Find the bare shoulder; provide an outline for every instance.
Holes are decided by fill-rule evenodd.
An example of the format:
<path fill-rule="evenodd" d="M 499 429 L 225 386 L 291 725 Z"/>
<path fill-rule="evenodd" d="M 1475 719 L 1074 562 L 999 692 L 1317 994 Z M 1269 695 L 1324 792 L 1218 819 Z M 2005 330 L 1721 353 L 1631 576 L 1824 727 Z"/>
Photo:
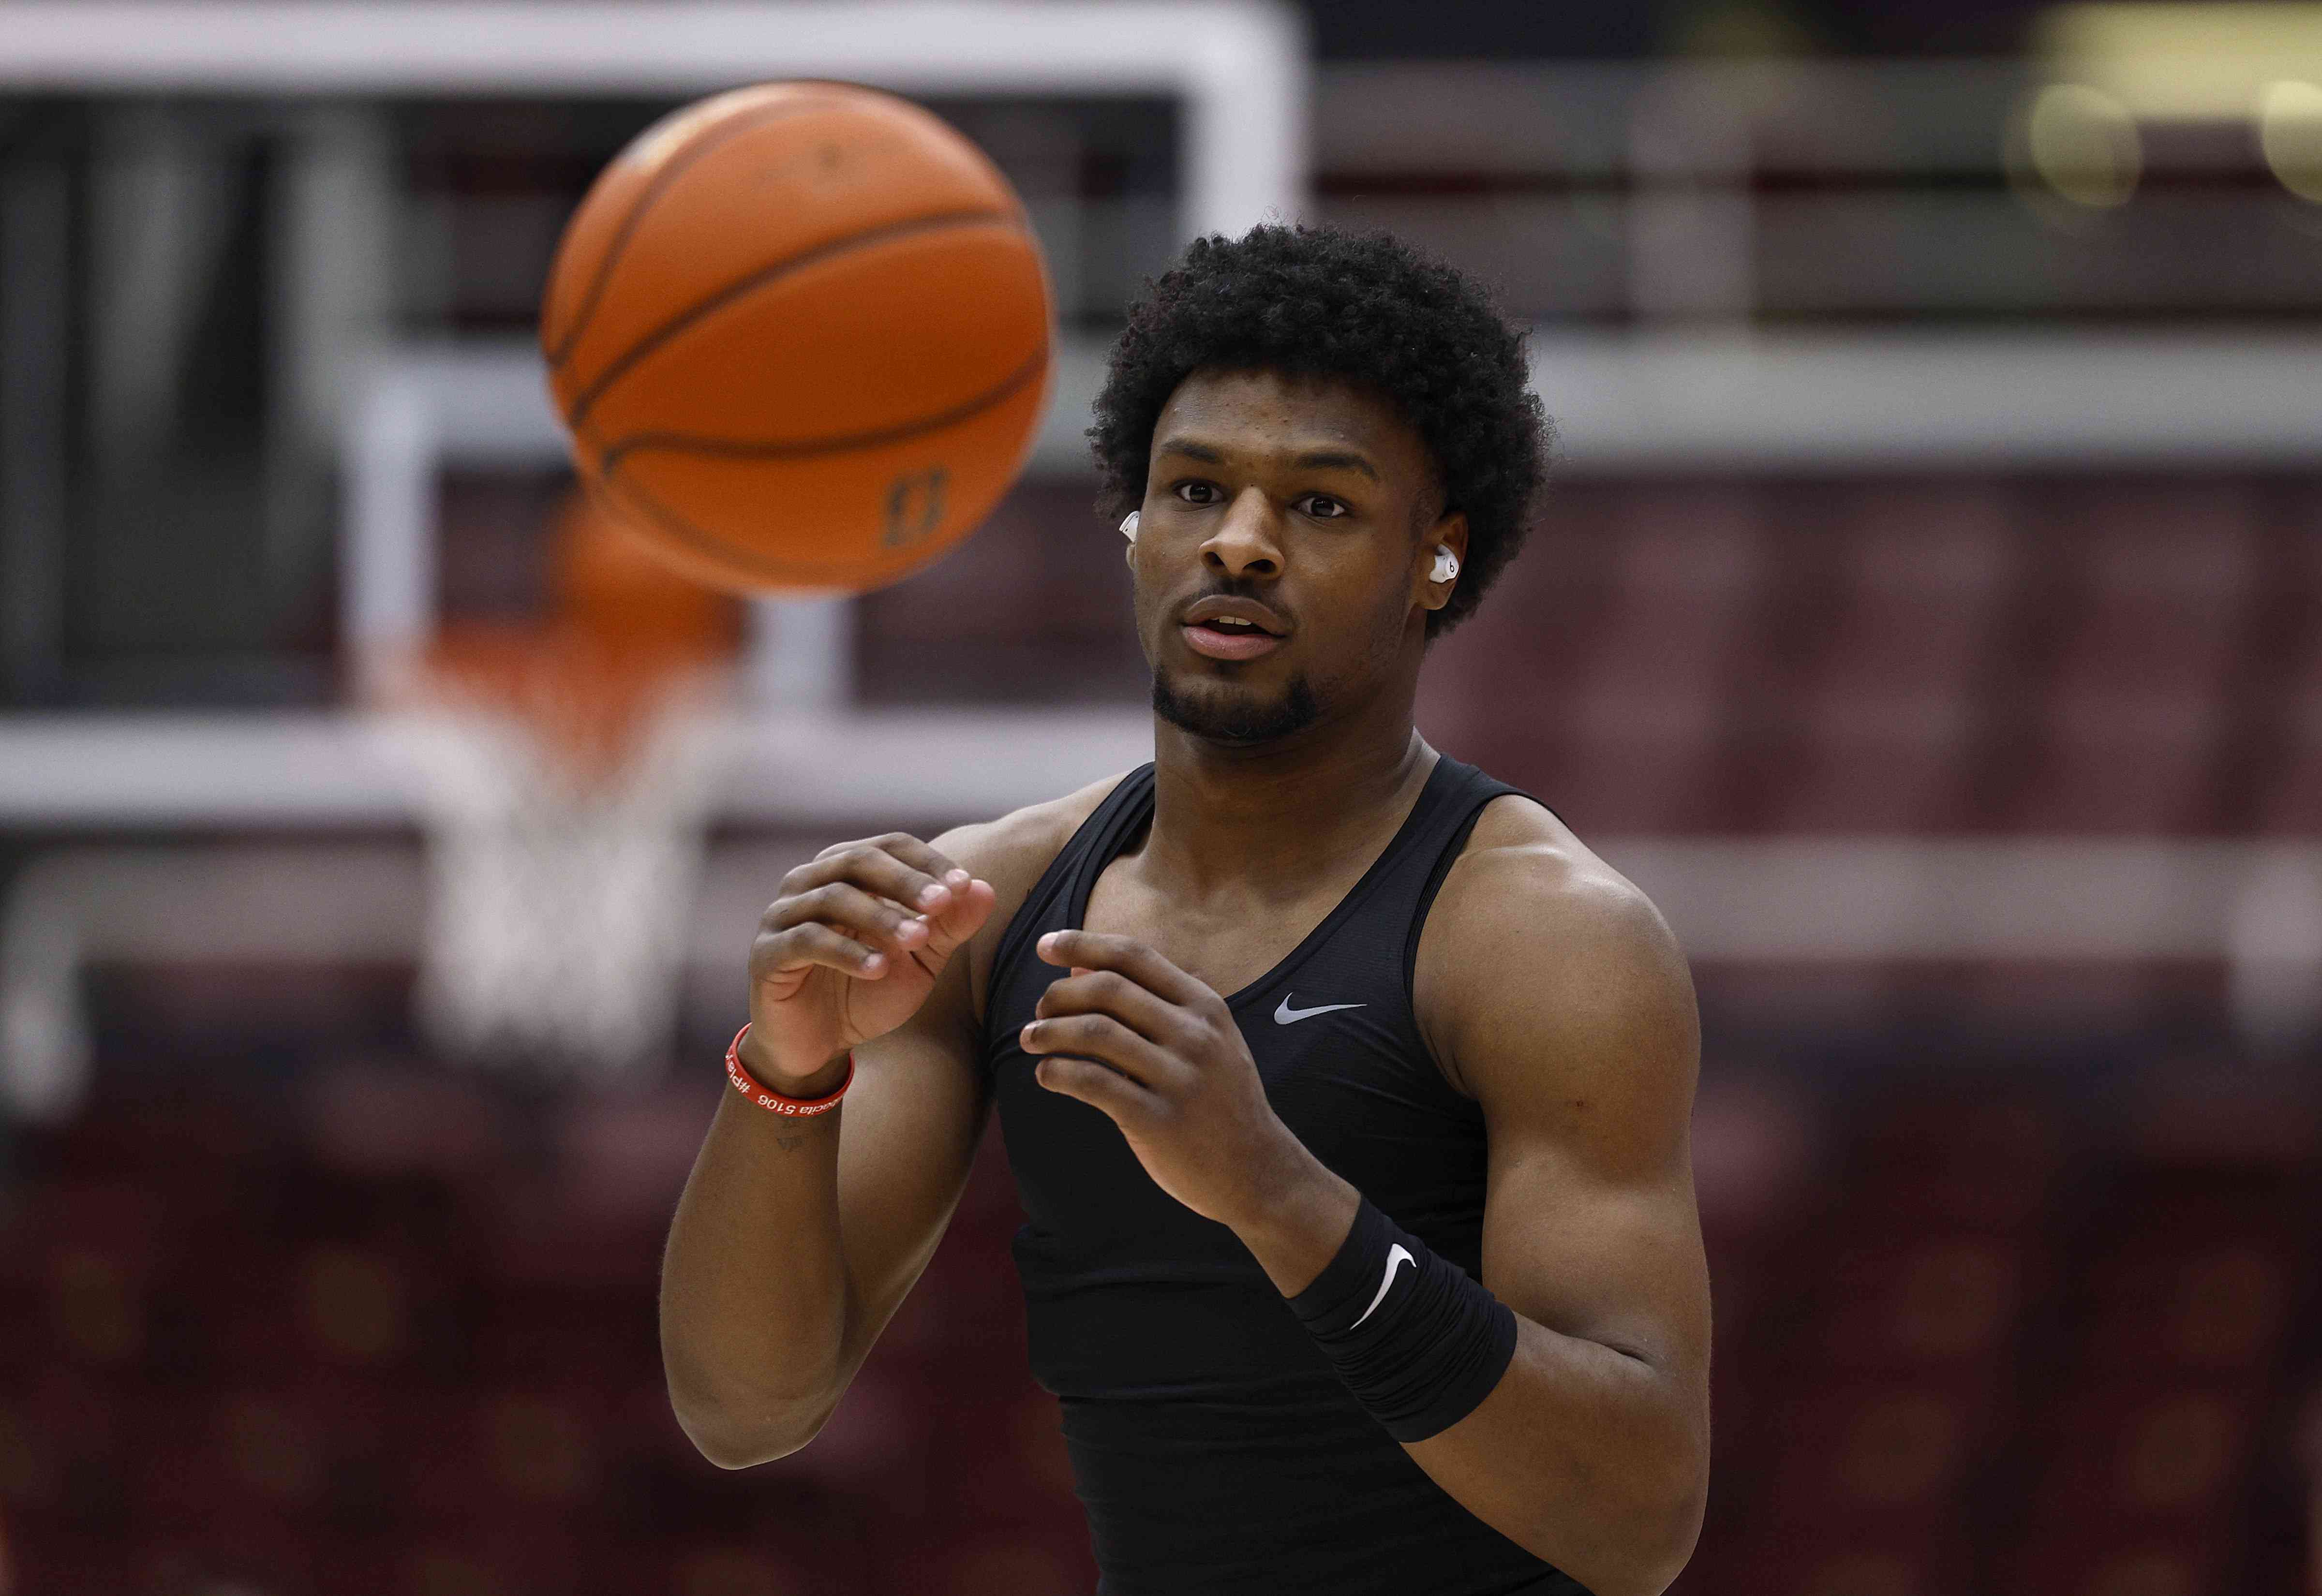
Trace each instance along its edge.
<path fill-rule="evenodd" d="M 934 846 L 994 888 L 995 907 L 970 944 L 968 963 L 974 1008 L 980 1016 L 992 964 L 1004 930 L 1066 843 L 1124 777 L 1126 772 L 1108 777 L 1057 798 L 1019 808 L 994 820 L 959 826 L 932 840 Z"/>
<path fill-rule="evenodd" d="M 1676 939 L 1649 898 L 1590 849 L 1551 811 L 1528 798 L 1508 795 L 1488 804 L 1429 912 L 1414 974 L 1414 996 L 1422 1029 L 1452 1082 L 1484 1100 L 1538 1094 L 1677 1092 L 1689 1101 L 1697 1054 L 1697 1023 L 1689 973 Z"/>
<path fill-rule="evenodd" d="M 1019 808 L 998 818 L 955 827 L 933 840 L 933 845 L 993 886 L 1000 900 L 993 918 L 1013 912 L 1070 838 L 1124 777 L 1122 773 L 1111 776 L 1060 798 Z"/>
<path fill-rule="evenodd" d="M 1675 939 L 1647 896 L 1595 853 L 1550 810 L 1528 798 L 1508 794 L 1485 807 L 1458 859 L 1452 864 L 1429 917 L 1426 936 L 1473 953 L 1465 944 L 1513 932 L 1529 942 L 1544 937 L 1567 957 L 1676 954 Z"/>

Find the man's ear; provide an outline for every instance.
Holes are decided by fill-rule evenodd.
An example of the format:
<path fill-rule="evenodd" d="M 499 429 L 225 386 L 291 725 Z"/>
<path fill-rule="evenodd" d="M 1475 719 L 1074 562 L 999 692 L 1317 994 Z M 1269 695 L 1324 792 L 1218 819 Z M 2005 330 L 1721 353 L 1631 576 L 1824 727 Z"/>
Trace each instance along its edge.
<path fill-rule="evenodd" d="M 1448 604 L 1459 579 L 1456 575 L 1446 580 L 1432 579 L 1440 550 L 1448 547 L 1455 561 L 1463 568 L 1467 561 L 1468 532 L 1464 512 L 1453 511 L 1442 515 L 1425 534 L 1419 553 L 1418 570 L 1419 586 L 1416 600 L 1422 609 L 1439 610 Z"/>

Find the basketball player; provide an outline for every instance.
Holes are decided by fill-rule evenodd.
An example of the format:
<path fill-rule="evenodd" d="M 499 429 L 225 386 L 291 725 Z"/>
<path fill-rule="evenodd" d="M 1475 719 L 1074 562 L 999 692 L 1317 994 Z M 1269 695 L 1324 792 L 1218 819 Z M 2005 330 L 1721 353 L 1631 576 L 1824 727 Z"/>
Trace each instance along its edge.
<path fill-rule="evenodd" d="M 831 848 L 786 878 L 751 952 L 750 1023 L 672 1227 L 662 1299 L 666 1373 L 678 1417 L 709 1459 L 744 1467 L 807 1445 L 936 1247 L 995 1106 L 1028 1219 L 1016 1242 L 1038 1379 L 1056 1394 L 1107 1593 L 1658 1593 L 1690 1555 L 1705 1492 L 1708 1305 L 1687 1140 L 1698 1036 L 1687 968 L 1656 911 L 1540 803 L 1431 750 L 1413 730 L 1413 692 L 1430 640 L 1470 611 L 1514 552 L 1541 478 L 1546 433 L 1518 339 L 1466 280 L 1387 239 L 1263 226 L 1239 241 L 1206 240 L 1151 290 L 1117 347 L 1092 438 L 1123 530 L 1157 720 L 1152 765 L 930 844 L 896 834 Z"/>

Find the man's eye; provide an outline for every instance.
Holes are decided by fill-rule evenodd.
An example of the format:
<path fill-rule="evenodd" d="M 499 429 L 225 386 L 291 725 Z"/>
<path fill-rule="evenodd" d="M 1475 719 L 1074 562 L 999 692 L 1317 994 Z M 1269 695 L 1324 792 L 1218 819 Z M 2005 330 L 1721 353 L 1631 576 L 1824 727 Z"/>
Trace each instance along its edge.
<path fill-rule="evenodd" d="M 1178 484 L 1175 491 L 1181 499 L 1191 504 L 1204 505 L 1213 502 L 1216 490 L 1213 485 L 1204 482 L 1194 481 Z"/>
<path fill-rule="evenodd" d="M 1305 513 L 1317 518 L 1326 519 L 1341 517 L 1349 513 L 1347 506 L 1339 501 L 1321 495 L 1311 495 L 1304 502 Z"/>

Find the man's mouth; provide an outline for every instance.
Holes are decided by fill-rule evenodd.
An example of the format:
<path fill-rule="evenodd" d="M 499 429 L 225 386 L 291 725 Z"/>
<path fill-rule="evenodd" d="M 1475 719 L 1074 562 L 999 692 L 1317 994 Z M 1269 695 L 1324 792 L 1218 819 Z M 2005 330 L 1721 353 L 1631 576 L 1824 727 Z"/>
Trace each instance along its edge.
<path fill-rule="evenodd" d="M 1230 616 L 1215 616 L 1180 627 L 1189 647 L 1206 656 L 1221 660 L 1240 661 L 1257 658 L 1274 651 L 1284 641 L 1251 621 Z"/>
<path fill-rule="evenodd" d="M 1189 648 L 1205 656 L 1223 661 L 1245 661 L 1274 652 L 1292 629 L 1284 616 L 1257 597 L 1212 594 L 1193 603 L 1184 612 L 1180 630 Z"/>

